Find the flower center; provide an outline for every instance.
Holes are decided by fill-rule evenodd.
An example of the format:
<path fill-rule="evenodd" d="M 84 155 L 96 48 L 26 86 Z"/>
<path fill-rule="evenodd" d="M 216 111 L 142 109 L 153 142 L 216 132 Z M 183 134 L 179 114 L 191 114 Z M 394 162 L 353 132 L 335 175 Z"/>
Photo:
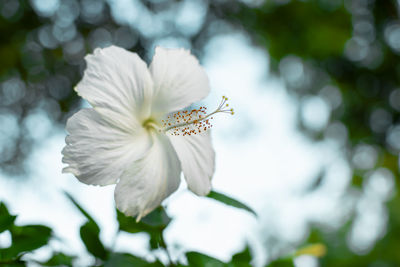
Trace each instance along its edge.
<path fill-rule="evenodd" d="M 160 128 L 156 121 L 152 118 L 149 118 L 142 123 L 143 126 L 146 130 L 155 129 L 159 130 Z"/>
<path fill-rule="evenodd" d="M 233 108 L 229 108 L 228 99 L 227 97 L 223 96 L 221 101 L 217 109 L 212 112 L 207 114 L 207 107 L 200 107 L 199 109 L 187 110 L 179 111 L 168 116 L 167 119 L 161 121 L 162 123 L 162 129 L 164 132 L 171 131 L 170 134 L 175 135 L 192 135 L 198 134 L 207 130 L 212 127 L 211 121 L 214 115 L 218 113 L 227 113 L 233 115 L 234 113 Z"/>

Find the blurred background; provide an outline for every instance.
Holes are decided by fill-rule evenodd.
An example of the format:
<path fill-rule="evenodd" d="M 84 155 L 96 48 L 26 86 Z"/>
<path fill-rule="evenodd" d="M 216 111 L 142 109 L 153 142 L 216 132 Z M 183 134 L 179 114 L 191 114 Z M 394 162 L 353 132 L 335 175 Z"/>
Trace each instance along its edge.
<path fill-rule="evenodd" d="M 100 237 L 105 245 L 149 259 L 154 256 L 147 242 L 149 238 L 145 233 L 115 235 L 118 227 L 116 222 L 112 186 L 100 188 L 80 184 L 73 176 L 62 174 L 61 151 L 66 133 L 64 127 L 67 118 L 87 104 L 73 90 L 85 69 L 84 56 L 97 48 L 114 44 L 135 52 L 150 63 L 155 46 L 188 48 L 200 59 L 210 78 L 212 93 L 203 103 L 210 108 L 217 106 L 222 95 L 227 95 L 235 109 L 235 116 L 219 116 L 215 121 L 213 135 L 217 166 L 213 182 L 214 188 L 249 205 L 259 214 L 258 218 L 208 199 L 195 197 L 184 186 L 166 201 L 167 212 L 173 219 L 164 236 L 174 259 L 180 259 L 185 251 L 196 250 L 225 262 L 248 245 L 251 252 L 253 266 L 262 266 L 291 252 L 298 247 L 310 243 L 323 243 L 328 251 L 323 258 L 302 255 L 295 259 L 295 266 L 400 266 L 400 203 L 399 186 L 400 118 L 400 1 L 392 0 L 108 0 L 0 0 L 0 200 L 6 203 L 11 213 L 18 215 L 17 224 L 32 223 L 49 225 L 57 238 L 50 240 L 50 247 L 37 250 L 32 258 L 44 259 L 54 250 L 77 255 L 76 265 L 88 265 L 93 260 L 79 240 L 79 227 L 85 219 L 62 192 L 67 190 L 98 222 L 101 230 Z M 4 231 L 0 236 L 0 247 L 7 247 L 11 242 L 10 234 Z"/>

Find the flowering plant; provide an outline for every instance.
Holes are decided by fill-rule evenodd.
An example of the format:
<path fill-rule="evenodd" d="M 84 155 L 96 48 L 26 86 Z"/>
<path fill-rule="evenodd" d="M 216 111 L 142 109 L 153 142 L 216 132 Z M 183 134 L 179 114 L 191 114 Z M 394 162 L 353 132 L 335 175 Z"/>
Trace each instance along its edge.
<path fill-rule="evenodd" d="M 92 108 L 82 109 L 68 120 L 66 128 L 69 134 L 66 139 L 67 144 L 63 150 L 63 161 L 69 165 L 63 171 L 73 173 L 83 184 L 102 185 L 116 184 L 115 197 L 117 208 L 129 216 L 137 216 L 138 221 L 161 204 L 161 202 L 179 187 L 181 171 L 183 172 L 190 190 L 201 196 L 207 195 L 211 188 L 211 179 L 214 172 L 215 156 L 209 132 L 211 116 L 220 112 L 233 114 L 233 110 L 228 108 L 226 96 L 215 111 L 207 114 L 205 107 L 191 110 L 181 110 L 206 96 L 210 90 L 207 76 L 195 57 L 187 50 L 156 48 L 155 54 L 149 68 L 136 54 L 115 46 L 102 49 L 96 49 L 93 54 L 86 57 L 87 67 L 82 80 L 74 89 L 91 104 Z"/>

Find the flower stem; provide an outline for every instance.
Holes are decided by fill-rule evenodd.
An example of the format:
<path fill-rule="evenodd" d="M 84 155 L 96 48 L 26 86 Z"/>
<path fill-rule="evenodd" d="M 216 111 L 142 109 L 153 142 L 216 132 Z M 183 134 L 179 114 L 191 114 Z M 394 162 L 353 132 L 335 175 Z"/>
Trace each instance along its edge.
<path fill-rule="evenodd" d="M 176 263 L 173 261 L 171 256 L 167 247 L 167 245 L 164 239 L 163 234 L 164 233 L 161 233 L 160 240 L 160 244 L 161 246 L 164 250 L 165 251 L 169 261 L 168 266 L 174 267 L 175 265 L 176 267 Z"/>

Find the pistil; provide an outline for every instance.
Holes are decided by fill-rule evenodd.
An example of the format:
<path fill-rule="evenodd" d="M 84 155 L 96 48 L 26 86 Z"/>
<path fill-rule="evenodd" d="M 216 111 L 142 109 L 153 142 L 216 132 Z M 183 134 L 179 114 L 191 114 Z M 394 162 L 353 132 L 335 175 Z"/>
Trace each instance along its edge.
<path fill-rule="evenodd" d="M 155 120 L 151 119 L 146 119 L 148 120 L 144 121 L 142 125 L 148 130 L 152 128 L 153 128 L 160 131 L 162 129 L 157 124 Z"/>
<path fill-rule="evenodd" d="M 228 99 L 227 97 L 223 96 L 221 101 L 217 109 L 207 115 L 207 107 L 201 107 L 198 109 L 179 111 L 169 116 L 168 116 L 166 120 L 162 120 L 163 131 L 166 132 L 171 130 L 173 135 L 195 135 L 208 130 L 213 126 L 210 122 L 215 114 L 220 113 L 227 113 L 233 115 L 234 113 L 233 108 L 229 108 Z"/>

